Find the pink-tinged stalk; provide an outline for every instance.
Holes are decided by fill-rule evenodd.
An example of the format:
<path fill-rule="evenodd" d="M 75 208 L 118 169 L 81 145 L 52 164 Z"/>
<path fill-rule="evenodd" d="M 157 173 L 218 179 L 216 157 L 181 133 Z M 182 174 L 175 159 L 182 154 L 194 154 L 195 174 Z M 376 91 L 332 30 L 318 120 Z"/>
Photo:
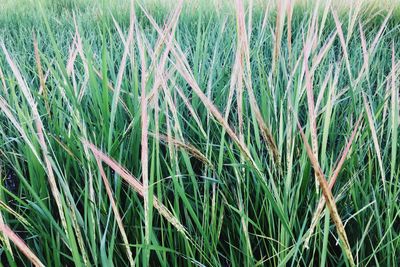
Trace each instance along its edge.
<path fill-rule="evenodd" d="M 57 185 L 56 179 L 53 168 L 51 162 L 50 154 L 46 143 L 44 135 L 44 129 L 43 124 L 40 118 L 36 103 L 29 89 L 18 68 L 10 56 L 7 50 L 2 43 L 2 48 L 8 62 L 12 70 L 21 90 L 27 101 L 32 110 L 33 120 L 36 126 L 37 131 L 37 135 L 42 152 L 44 160 L 46 173 L 47 173 L 49 183 L 52 194 L 56 202 L 62 225 L 66 233 L 68 233 L 68 230 L 62 201 L 62 197 Z M 85 250 L 83 238 L 80 231 L 79 226 L 74 219 L 73 223 L 75 227 L 75 231 L 81 251 L 84 263 L 89 264 L 87 254 Z M 73 217 L 74 215 L 74 210 L 71 210 Z"/>
<path fill-rule="evenodd" d="M 264 140 L 267 144 L 267 147 L 277 165 L 280 165 L 280 154 L 271 131 L 265 122 L 258 106 L 256 98 L 253 90 L 251 77 L 250 50 L 249 37 L 246 31 L 245 22 L 245 16 L 243 4 L 243 0 L 237 0 L 236 3 L 237 23 L 238 31 L 238 48 L 234 68 L 234 74 L 237 74 L 236 80 L 238 91 L 237 89 L 239 98 L 242 98 L 241 86 L 241 80 L 244 78 L 245 83 L 249 97 L 250 104 L 251 108 L 254 112 L 258 125 L 261 131 L 261 134 Z M 241 136 L 239 133 L 239 140 Z M 235 71 L 235 67 L 237 68 Z"/>
<path fill-rule="evenodd" d="M 272 67 L 272 71 L 275 76 L 277 72 L 280 50 L 281 46 L 281 42 L 283 27 L 283 25 L 285 17 L 285 8 L 283 2 L 285 1 L 277 1 L 277 13 L 276 18 L 275 37 L 273 50 Z"/>
<path fill-rule="evenodd" d="M 310 122 L 311 142 L 312 149 L 314 156 L 318 162 L 318 138 L 316 122 L 316 116 L 314 99 L 313 86 L 312 77 L 309 68 L 308 64 L 309 58 L 312 48 L 312 37 L 316 35 L 313 34 L 313 29 L 310 29 L 307 40 L 304 45 L 304 56 L 303 67 L 305 78 L 305 82 L 307 98 L 307 102 Z M 315 187 L 318 192 L 318 179 L 315 175 Z M 315 28 L 312 25 L 311 28 Z M 311 24 L 314 25 L 314 23 Z"/>
<path fill-rule="evenodd" d="M 13 243 L 28 259 L 34 266 L 39 267 L 43 267 L 45 266 L 40 260 L 32 251 L 21 238 L 6 225 L 2 223 L 0 223 L 0 230 L 3 234 L 5 236 L 10 239 Z"/>
<path fill-rule="evenodd" d="M 3 238 L 6 249 L 8 250 L 12 258 L 14 259 L 14 257 L 10 242 L 9 238 L 5 235 L 3 235 Z M 1 210 L 0 213 L 0 225 L 4 225 L 4 220 Z M 1 174 L 2 167 L 0 164 L 0 175 L 2 178 L 2 172 Z M 3 204 L 1 200 L 0 202 L 2 204 Z M 11 211 L 13 211 L 12 208 Z M 1 239 L 1 235 L 0 237 Z"/>
<path fill-rule="evenodd" d="M 335 11 L 332 8 L 332 13 L 336 27 L 341 45 L 344 56 L 345 61 L 351 85 L 352 83 L 353 85 L 353 79 L 351 70 L 350 65 L 349 56 L 348 54 L 346 42 L 342 28 L 341 23 Z"/>
<path fill-rule="evenodd" d="M 141 63 L 141 129 L 141 161 L 142 177 L 143 187 L 144 209 L 145 231 L 144 239 L 146 256 L 145 264 L 148 264 L 149 258 L 149 253 L 147 248 L 150 244 L 151 224 L 150 211 L 149 204 L 149 191 L 148 156 L 148 123 L 147 100 L 147 94 L 146 90 L 147 80 L 147 69 L 146 60 L 143 42 L 142 38 L 142 34 L 137 28 L 136 33 L 137 41 Z"/>
<path fill-rule="evenodd" d="M 360 114 L 360 115 L 355 125 L 354 124 L 354 129 L 346 146 L 343 151 L 339 161 L 329 181 L 328 190 L 332 190 L 338 176 L 347 156 L 349 152 L 359 127 L 362 117 L 363 114 Z M 312 219 L 311 225 L 309 229 L 308 234 L 304 243 L 304 247 L 308 248 L 309 241 L 318 222 L 320 216 L 325 204 L 325 198 L 321 197 L 318 204 L 317 208 Z"/>
<path fill-rule="evenodd" d="M 141 183 L 131 174 L 124 168 L 114 160 L 106 155 L 95 146 L 87 141 L 82 139 L 83 144 L 89 148 L 92 152 L 96 158 L 100 160 L 106 164 L 112 169 L 124 180 L 142 197 L 144 197 L 144 188 L 142 183 Z M 189 239 L 187 232 L 183 225 L 179 221 L 154 195 L 152 201 L 154 208 L 158 210 L 159 213 L 181 233 L 185 236 L 185 238 Z"/>
<path fill-rule="evenodd" d="M 11 58 L 7 50 L 2 43 L 2 48 L 8 62 L 17 80 L 20 87 L 32 110 L 33 115 L 33 119 L 36 125 L 37 130 L 37 134 L 39 141 L 43 154 L 44 159 L 47 173 L 51 190 L 52 193 L 57 205 L 63 227 L 67 233 L 67 227 L 64 213 L 60 194 L 53 171 L 50 160 L 48 155 L 48 151 L 46 143 L 44 138 L 43 131 L 43 125 L 35 102 L 25 82 L 13 60 Z"/>
<path fill-rule="evenodd" d="M 343 223 L 338 212 L 334 198 L 326 180 L 322 170 L 318 162 L 313 153 L 312 149 L 309 144 L 300 124 L 297 122 L 299 130 L 305 146 L 307 153 L 319 182 L 319 186 L 321 187 L 322 191 L 324 197 L 331 215 L 331 217 L 334 222 L 340 239 L 343 245 L 343 249 L 348 260 L 349 260 L 350 266 L 356 266 L 352 255 L 351 250 L 345 230 Z"/>
<path fill-rule="evenodd" d="M 89 68 L 87 60 L 84 54 L 82 40 L 79 33 L 77 23 L 74 15 L 73 21 L 74 20 L 75 29 L 76 43 L 76 49 L 80 57 L 81 57 L 85 73 L 83 82 L 77 97 L 78 97 L 78 101 L 79 103 L 82 99 L 85 93 L 89 79 Z"/>
<path fill-rule="evenodd" d="M 119 230 L 120 230 L 123 241 L 130 265 L 131 266 L 135 266 L 135 263 L 130 248 L 128 239 L 123 225 L 122 218 L 120 215 L 117 205 L 114 199 L 114 195 L 103 168 L 100 160 L 96 159 L 97 164 L 108 196 L 112 208 L 116 219 Z"/>

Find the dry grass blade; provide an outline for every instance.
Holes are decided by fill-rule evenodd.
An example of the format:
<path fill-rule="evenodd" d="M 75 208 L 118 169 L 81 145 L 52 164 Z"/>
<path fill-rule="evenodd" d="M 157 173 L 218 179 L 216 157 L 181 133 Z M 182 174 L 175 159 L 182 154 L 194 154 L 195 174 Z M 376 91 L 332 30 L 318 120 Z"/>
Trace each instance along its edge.
<path fill-rule="evenodd" d="M 393 10 L 392 8 L 388 13 L 380 28 L 371 45 L 369 51 L 369 55 L 373 54 L 374 53 L 378 43 L 382 38 L 381 38 L 383 31 L 384 31 L 388 21 L 392 14 Z"/>
<path fill-rule="evenodd" d="M 145 37 L 139 29 L 139 27 L 136 27 L 136 34 L 141 62 L 141 68 L 142 72 L 141 79 L 141 117 L 142 129 L 141 146 L 142 178 L 144 190 L 144 206 L 145 228 L 145 244 L 149 246 L 150 242 L 151 220 L 149 213 L 150 213 L 149 188 L 148 173 L 148 131 L 147 96 L 146 87 L 148 78 L 144 46 L 143 41 Z M 155 107 L 155 116 L 158 116 L 158 89 L 161 84 L 163 88 L 167 87 L 166 82 L 164 79 L 164 71 L 165 67 L 171 47 L 174 34 L 182 7 L 183 1 L 179 1 L 177 6 L 166 25 L 164 31 L 160 34 L 153 52 L 148 41 L 146 39 L 145 42 L 149 48 L 148 50 L 151 56 L 151 65 L 148 70 L 155 69 L 155 80 L 151 91 L 155 99 L 154 103 Z M 166 46 L 165 50 L 158 64 L 158 54 L 164 42 Z M 158 123 L 156 126 L 156 139 L 158 136 Z M 149 259 L 149 254 L 146 252 L 146 263 Z M 172 100 L 168 102 L 170 106 L 174 106 Z M 168 95 L 167 88 L 163 91 Z M 171 34 L 166 34 L 170 31 L 171 29 Z M 167 40 L 163 40 L 167 37 Z"/>
<path fill-rule="evenodd" d="M 299 122 L 297 122 L 300 133 L 306 148 L 307 153 L 319 182 L 324 197 L 331 215 L 332 219 L 335 223 L 338 234 L 343 244 L 343 248 L 345 252 L 346 256 L 349 261 L 351 266 L 355 266 L 354 260 L 352 255 L 350 246 L 348 240 L 347 235 L 344 228 L 343 223 L 338 212 L 334 198 L 326 180 L 321 168 L 320 167 L 318 161 L 315 157 Z"/>
<path fill-rule="evenodd" d="M 272 67 L 272 71 L 275 75 L 277 71 L 277 64 L 278 64 L 281 45 L 281 41 L 285 16 L 285 1 L 277 1 L 277 13 L 276 18 L 275 37 L 273 50 Z"/>
<path fill-rule="evenodd" d="M 315 106 L 315 116 L 318 116 L 318 111 L 322 100 L 326 89 L 328 87 L 328 83 L 330 82 L 333 70 L 333 65 L 331 65 L 328 70 L 323 82 L 321 86 L 320 92 L 319 92 Z"/>
<path fill-rule="evenodd" d="M 370 128 L 374 145 L 375 148 L 378 161 L 379 168 L 381 173 L 381 177 L 384 190 L 385 191 L 386 191 L 385 186 L 386 181 L 384 168 L 383 167 L 383 163 L 379 144 L 376 130 L 372 113 L 366 96 L 363 92 L 363 97 L 364 105 L 367 115 Z"/>
<path fill-rule="evenodd" d="M 349 19 L 347 30 L 346 42 L 346 46 L 348 45 L 352 35 L 357 18 L 361 10 L 361 6 L 363 1 L 356 1 L 351 4 L 349 15 L 350 13 L 351 17 Z"/>
<path fill-rule="evenodd" d="M 367 45 L 365 34 L 363 29 L 362 26 L 361 22 L 359 22 L 359 27 L 361 43 L 363 54 L 364 61 L 363 68 L 367 68 L 369 65 L 369 59 Z"/>
<path fill-rule="evenodd" d="M 86 90 L 89 79 L 89 68 L 86 57 L 85 58 L 84 51 L 82 41 L 82 40 L 79 33 L 78 26 L 74 15 L 75 34 L 76 38 L 76 49 L 80 57 L 81 57 L 85 73 L 84 78 L 84 82 L 83 80 L 82 85 L 78 95 L 78 101 L 80 102 L 82 99 Z"/>
<path fill-rule="evenodd" d="M 174 125 L 173 129 L 176 135 L 183 141 L 183 137 L 181 125 L 180 125 L 178 117 L 179 117 L 177 108 L 172 95 L 171 95 L 169 87 L 167 84 L 166 80 L 164 79 L 163 75 L 159 76 L 159 77 L 161 81 L 164 95 L 164 98 L 167 104 L 167 106 L 170 110 L 174 120 Z"/>
<path fill-rule="evenodd" d="M 287 42 L 289 59 L 291 59 L 292 41 L 292 18 L 294 6 L 294 0 L 288 0 L 287 3 L 286 11 L 287 13 Z"/>
<path fill-rule="evenodd" d="M 268 22 L 269 22 L 270 8 L 273 6 L 271 5 L 266 5 L 265 8 L 262 22 L 260 31 L 260 35 L 261 39 L 265 36 L 265 31 L 266 33 Z M 271 32 L 272 34 L 272 29 Z"/>
<path fill-rule="evenodd" d="M 133 1 L 131 4 L 130 23 L 128 32 L 128 36 L 125 44 L 124 45 L 124 50 L 120 65 L 117 76 L 117 79 L 114 91 L 111 108 L 109 133 L 108 146 L 109 150 L 111 147 L 112 140 L 112 136 L 114 129 L 114 125 L 118 102 L 124 74 L 130 48 L 131 44 L 133 41 L 134 34 L 135 20 L 136 19 L 133 5 Z"/>
<path fill-rule="evenodd" d="M 237 106 L 238 126 L 238 130 L 239 140 L 244 143 L 243 124 L 243 79 L 242 74 L 243 76 L 242 64 L 240 61 L 238 65 L 240 68 L 238 72 L 237 71 L 236 86 L 236 102 Z"/>
<path fill-rule="evenodd" d="M 154 100 L 153 103 L 155 110 L 155 116 L 158 116 L 159 107 L 158 104 L 158 90 L 161 85 L 167 102 L 174 116 L 177 132 L 178 130 L 180 136 L 182 136 L 181 130 L 178 121 L 178 115 L 175 104 L 169 91 L 168 81 L 172 76 L 172 70 L 167 75 L 165 72 L 165 67 L 169 57 L 173 42 L 173 37 L 175 33 L 180 14 L 182 9 L 183 1 L 181 0 L 177 5 L 174 11 L 171 13 L 162 33 L 160 32 L 154 49 L 152 49 L 150 43 L 144 34 L 140 33 L 137 27 L 138 32 L 137 36 L 141 35 L 148 49 L 148 54 L 151 55 L 151 64 L 149 68 L 149 72 L 155 71 L 155 77 L 149 98 L 147 93 L 142 95 L 141 97 L 145 97 L 150 100 Z M 138 39 L 138 44 L 141 57 L 144 61 L 144 54 L 143 43 L 141 39 Z M 161 49 L 165 42 L 165 51 L 161 54 Z M 147 82 L 147 78 L 142 80 L 142 84 Z M 193 110 L 188 104 L 189 110 Z M 154 120 L 157 122 L 157 129 L 158 127 L 158 120 Z M 161 55 L 159 61 L 158 59 L 160 53 Z M 159 135 L 158 131 L 156 131 L 156 135 Z M 178 86 L 175 86 L 176 89 Z"/>
<path fill-rule="evenodd" d="M 67 75 L 71 75 L 73 71 L 74 66 L 76 58 L 78 54 L 78 51 L 76 47 L 76 38 L 77 38 L 76 34 L 75 34 L 72 41 L 70 46 L 69 49 L 69 54 L 66 66 Z"/>
<path fill-rule="evenodd" d="M 0 96 L 0 108 L 13 125 L 17 130 L 23 139 L 29 147 L 36 158 L 43 166 L 42 161 L 39 155 L 36 151 L 36 149 L 32 142 L 29 139 L 26 133 L 19 122 L 17 120 L 13 114 L 5 99 Z"/>
<path fill-rule="evenodd" d="M 116 20 L 112 14 L 111 15 L 112 19 L 115 27 L 123 44 L 125 47 L 126 43 L 125 37 L 124 35 L 121 29 L 121 28 Z"/>
<path fill-rule="evenodd" d="M 144 188 L 142 184 L 132 175 L 115 161 L 106 155 L 95 146 L 87 141 L 82 140 L 83 144 L 91 150 L 95 157 L 105 163 L 127 182 L 140 196 L 144 197 Z M 157 209 L 160 214 L 180 232 L 186 237 L 184 238 L 190 239 L 185 228 L 173 214 L 154 196 L 153 201 L 154 208 Z"/>
<path fill-rule="evenodd" d="M 6 97 L 8 97 L 8 93 L 6 84 L 4 74 L 1 67 L 0 68 L 0 79 L 2 83 L 3 90 L 5 94 Z"/>
<path fill-rule="evenodd" d="M 329 14 L 329 10 L 331 7 L 332 0 L 327 0 L 322 4 L 324 4 L 324 8 L 322 13 L 322 17 L 320 21 L 320 26 L 318 35 L 318 39 L 321 39 L 321 37 L 325 29 L 325 27 L 324 29 L 326 23 L 328 12 Z"/>
<path fill-rule="evenodd" d="M 179 96 L 180 96 L 191 115 L 196 122 L 200 129 L 204 137 L 208 136 L 207 135 L 201 123 L 198 115 L 191 104 L 189 100 L 183 92 L 181 88 L 176 84 L 174 80 L 171 80 L 173 85 L 175 86 L 175 90 L 177 91 Z"/>
<path fill-rule="evenodd" d="M 332 175 L 329 180 L 329 184 L 328 187 L 330 191 L 333 187 L 335 183 L 339 173 L 344 163 L 355 137 L 362 119 L 362 114 L 360 114 L 360 116 L 355 125 L 349 140 L 346 146 L 343 151 L 339 161 Z M 312 219 L 311 225 L 309 229 L 308 234 L 304 243 L 304 247 L 308 248 L 309 241 L 317 224 L 322 211 L 325 204 L 325 198 L 321 197 L 318 204 L 317 208 Z"/>
<path fill-rule="evenodd" d="M 43 125 L 40 119 L 40 116 L 36 106 L 36 104 L 22 76 L 13 60 L 11 58 L 7 50 L 2 43 L 2 48 L 8 62 L 17 80 L 20 87 L 32 110 L 33 115 L 33 119 L 35 122 L 38 133 L 37 133 L 40 145 L 42 150 L 50 186 L 52 193 L 57 205 L 63 227 L 67 233 L 67 227 L 60 194 L 53 171 L 50 160 L 48 155 L 48 151 L 46 143 L 44 138 L 43 131 Z"/>
<path fill-rule="evenodd" d="M 50 158 L 50 154 L 45 141 L 43 124 L 40 118 L 36 103 L 29 89 L 18 68 L 10 56 L 3 43 L 2 46 L 3 51 L 6 56 L 7 61 L 11 68 L 23 94 L 32 110 L 33 116 L 33 120 L 35 123 L 37 131 L 37 135 L 39 142 L 43 155 L 45 166 L 45 170 L 47 174 L 51 192 L 56 202 L 62 225 L 66 233 L 68 233 L 67 225 L 62 202 L 62 198 L 59 190 L 57 184 Z M 80 231 L 79 227 L 74 220 L 73 222 L 75 226 L 75 231 L 85 265 L 87 266 L 88 262 L 87 254 L 85 250 L 83 238 Z M 75 210 L 72 210 L 72 215 L 74 215 Z"/>
<path fill-rule="evenodd" d="M 146 87 L 147 83 L 147 70 L 145 54 L 144 47 L 142 39 L 142 35 L 136 27 L 136 34 L 139 51 L 140 58 L 141 62 L 141 72 L 142 70 L 141 79 L 141 161 L 142 177 L 143 187 L 144 209 L 145 231 L 144 240 L 145 246 L 150 245 L 151 224 L 150 211 L 149 190 L 148 159 L 148 124 L 147 97 Z M 149 258 L 149 253 L 145 253 L 146 255 L 145 263 L 148 264 Z"/>
<path fill-rule="evenodd" d="M 97 159 L 96 161 L 104 184 L 105 186 L 106 191 L 110 201 L 111 206 L 113 210 L 117 223 L 118 226 L 122 236 L 127 255 L 129 260 L 130 266 L 135 266 L 134 260 L 130 248 L 128 239 L 123 225 L 122 218 L 120 215 L 118 208 L 113 196 L 113 192 L 111 188 L 106 175 L 102 166 L 101 160 Z"/>
<path fill-rule="evenodd" d="M 310 71 L 310 75 L 313 76 L 314 73 L 318 66 L 321 62 L 324 57 L 332 46 L 337 34 L 337 31 L 335 31 L 325 43 L 321 48 L 318 54 L 313 58 L 312 62 L 312 66 Z"/>
<path fill-rule="evenodd" d="M 166 61 L 167 63 L 168 56 L 172 47 L 173 41 L 173 36 L 174 36 L 183 6 L 183 0 L 179 0 L 174 11 L 171 13 L 162 33 L 160 33 L 156 43 L 152 57 L 152 62 L 151 60 L 152 65 L 149 69 L 156 68 L 158 76 L 164 72 Z M 161 49 L 163 44 L 166 46 L 162 57 L 161 58 L 160 62 L 157 67 L 157 62 L 156 58 L 158 54 Z M 154 83 L 153 90 L 161 84 L 159 80 Z"/>
<path fill-rule="evenodd" d="M 253 0 L 249 0 L 248 9 L 249 10 L 248 17 L 247 30 L 249 38 L 250 38 L 252 31 L 253 27 L 252 23 L 253 17 L 253 11 L 254 5 Z"/>
<path fill-rule="evenodd" d="M 39 259 L 26 244 L 20 237 L 16 234 L 6 225 L 2 223 L 0 223 L 0 231 L 12 241 L 19 249 L 29 260 L 34 266 L 39 267 L 43 267 L 45 266 Z"/>
<path fill-rule="evenodd" d="M 203 92 L 193 77 L 190 73 L 184 66 L 182 61 L 177 69 L 192 88 L 193 90 L 203 103 L 205 106 L 211 113 L 215 118 L 224 128 L 228 134 L 232 139 L 238 146 L 241 151 L 245 154 L 247 158 L 251 161 L 252 165 L 256 167 L 259 173 L 261 172 L 255 163 L 245 143 L 241 141 L 225 119 L 224 119 L 219 111 L 206 95 Z"/>
<path fill-rule="evenodd" d="M 307 100 L 308 109 L 309 113 L 311 137 L 311 144 L 313 153 L 315 158 L 318 162 L 318 139 L 316 122 L 317 118 L 316 116 L 314 99 L 313 86 L 312 76 L 309 70 L 308 62 L 309 58 L 312 48 L 312 35 L 313 30 L 310 28 L 310 33 L 308 38 L 305 43 L 304 48 L 304 57 L 303 66 L 305 77 L 305 81 Z M 318 191 L 318 179 L 315 175 L 315 181 L 316 191 Z"/>
<path fill-rule="evenodd" d="M 9 252 L 12 258 L 14 259 L 14 257 L 10 242 L 10 241 L 7 235 L 2 235 L 4 236 L 0 236 L 0 239 L 2 239 L 4 243 L 6 248 Z M 1 211 L 0 214 L 0 225 L 4 225 L 4 221 Z"/>
<path fill-rule="evenodd" d="M 367 48 L 367 44 L 365 34 L 360 21 L 359 23 L 359 27 L 361 44 L 362 50 L 363 60 L 363 64 L 361 68 L 355 81 L 356 86 L 361 80 L 364 76 L 364 74 L 368 72 L 369 66 L 369 53 Z M 368 76 L 365 77 L 368 79 Z"/>
<path fill-rule="evenodd" d="M 240 141 L 240 140 L 227 121 L 221 114 L 217 108 L 201 89 L 199 85 L 196 81 L 190 69 L 185 55 L 180 48 L 179 44 L 173 42 L 174 46 L 172 46 L 171 51 L 174 56 L 176 60 L 175 67 L 182 77 L 188 84 L 192 88 L 193 92 L 197 95 L 203 104 L 214 117 L 218 123 L 220 123 L 230 137 L 244 154 L 251 164 L 255 169 L 260 176 L 262 176 L 262 172 L 255 162 L 250 152 L 245 143 Z M 160 34 L 162 31 L 155 20 L 147 11 L 144 7 L 138 4 L 141 9 L 146 17 L 148 18 L 150 23 L 156 31 Z"/>
<path fill-rule="evenodd" d="M 182 59 L 183 55 L 179 53 L 175 50 L 173 50 L 177 55 L 177 62 L 176 69 L 188 83 L 191 87 L 196 95 L 200 98 L 204 105 L 211 113 L 219 123 L 223 126 L 225 130 L 232 139 L 238 146 L 239 148 L 246 156 L 249 159 L 253 166 L 255 166 L 260 174 L 262 173 L 254 161 L 245 143 L 240 141 L 240 140 L 228 123 L 222 116 L 218 109 L 204 93 L 200 88 L 198 84 L 195 80 L 192 73 L 187 69 Z"/>
<path fill-rule="evenodd" d="M 13 259 L 14 257 L 13 252 L 11 247 L 9 238 L 5 235 L 4 234 L 3 238 L 0 237 L 0 239 L 4 239 L 3 240 L 5 245 L 5 246 L 11 255 Z M 0 212 L 0 225 L 4 225 L 4 221 L 3 216 L 1 210 Z M 1 174 L 2 168 L 1 164 L 0 167 L 0 177 L 2 177 L 2 172 Z M 0 201 L 0 206 L 2 206 L 3 202 L 4 201 Z M 6 207 L 8 206 L 6 205 L 5 205 Z"/>
<path fill-rule="evenodd" d="M 336 27 L 341 45 L 343 52 L 347 70 L 349 76 L 350 82 L 352 85 L 353 81 L 352 74 L 350 64 L 349 57 L 347 49 L 346 41 L 344 35 L 341 24 L 337 15 L 335 11 L 332 8 L 332 13 Z"/>
<path fill-rule="evenodd" d="M 396 174 L 395 175 L 396 167 L 396 162 L 398 157 L 397 152 L 397 147 L 398 143 L 397 141 L 398 137 L 397 132 L 398 134 L 399 118 L 399 96 L 398 87 L 396 86 L 396 82 L 398 79 L 395 61 L 396 61 L 395 41 L 392 39 L 392 66 L 390 75 L 391 81 L 390 85 L 391 93 L 391 124 L 392 138 L 391 143 L 392 141 L 391 148 L 391 175 L 390 177 L 392 182 Z"/>
<path fill-rule="evenodd" d="M 39 94 L 43 93 L 43 95 L 45 103 L 46 110 L 48 115 L 51 116 L 50 109 L 48 101 L 48 95 L 47 90 L 45 84 L 45 80 L 42 69 L 42 66 L 39 53 L 38 43 L 34 31 L 33 33 L 33 37 L 34 51 L 36 63 L 39 79 L 40 85 Z"/>
<path fill-rule="evenodd" d="M 308 63 L 306 63 L 305 66 L 306 89 L 307 97 L 307 101 L 309 113 L 311 131 L 312 149 L 314 155 L 317 160 L 318 160 L 318 138 L 316 122 L 317 119 L 316 116 L 314 98 L 313 87 L 312 82 L 312 78 L 309 72 L 308 67 Z"/>
<path fill-rule="evenodd" d="M 236 51 L 235 56 L 235 60 L 232 69 L 231 74 L 229 87 L 229 91 L 225 107 L 225 111 L 224 116 L 225 120 L 228 120 L 232 103 L 233 102 L 233 98 L 235 91 L 235 86 L 237 82 L 238 74 L 240 68 L 239 64 L 241 64 L 241 54 Z M 207 95 L 210 97 L 211 95 L 211 89 L 208 89 Z"/>
<path fill-rule="evenodd" d="M 0 207 L 1 211 L 4 211 L 12 215 L 13 216 L 21 223 L 25 226 L 27 227 L 31 227 L 32 226 L 22 215 L 18 213 L 14 210 L 7 204 L 4 202 L 0 200 Z M 6 238 L 8 239 L 7 236 Z"/>
<path fill-rule="evenodd" d="M 231 79 L 236 82 L 236 95 L 238 119 L 238 124 L 239 138 L 242 142 L 244 140 L 243 131 L 243 71 L 244 73 L 242 59 L 244 55 L 242 52 L 247 42 L 247 38 L 245 26 L 245 17 L 243 4 L 241 0 L 236 0 L 237 20 L 238 38 L 236 62 L 234 63 L 238 69 L 235 73 L 237 76 Z"/>
<path fill-rule="evenodd" d="M 233 72 L 237 74 L 237 82 L 240 82 L 242 75 L 241 73 L 244 72 L 245 83 L 248 90 L 247 91 L 249 96 L 250 106 L 254 112 L 258 124 L 261 130 L 261 133 L 263 138 L 267 144 L 267 146 L 272 155 L 274 159 L 275 163 L 280 164 L 280 155 L 275 141 L 269 128 L 266 124 L 264 120 L 260 110 L 253 90 L 251 77 L 250 50 L 249 38 L 246 31 L 245 24 L 245 16 L 243 4 L 241 0 L 236 1 L 236 6 L 238 25 L 238 50 L 239 54 L 236 56 L 237 60 L 244 58 L 245 69 L 246 70 L 242 71 L 242 63 L 243 62 L 239 61 L 234 65 L 238 68 Z M 241 86 L 241 82 L 238 85 L 239 89 Z"/>
<path fill-rule="evenodd" d="M 159 134 L 158 139 L 164 142 L 171 143 L 175 146 L 179 148 L 183 149 L 196 158 L 209 166 L 214 169 L 214 167 L 212 163 L 208 160 L 206 156 L 202 153 L 195 147 L 194 146 L 183 141 L 177 140 L 169 136 L 161 134 Z M 152 137 L 157 138 L 156 134 L 150 134 Z"/>

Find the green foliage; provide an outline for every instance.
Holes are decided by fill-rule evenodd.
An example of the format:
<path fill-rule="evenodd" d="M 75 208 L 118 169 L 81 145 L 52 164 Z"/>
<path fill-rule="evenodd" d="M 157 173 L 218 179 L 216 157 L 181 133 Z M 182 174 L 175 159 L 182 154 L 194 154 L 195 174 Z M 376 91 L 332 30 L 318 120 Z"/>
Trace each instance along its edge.
<path fill-rule="evenodd" d="M 264 22 L 265 9 L 255 5 L 252 15 L 251 35 L 249 45 L 250 75 L 243 65 L 242 74 L 249 76 L 262 118 L 271 131 L 281 157 L 279 163 L 272 157 L 249 97 L 249 85 L 243 82 L 243 98 L 240 104 L 236 92 L 230 93 L 230 83 L 239 79 L 234 67 L 239 30 L 234 9 L 211 9 L 200 0 L 196 9 L 184 4 L 174 35 L 175 40 L 162 72 L 165 84 L 158 84 L 155 100 L 149 97 L 157 80 L 168 37 L 153 55 L 159 35 L 144 11 L 136 4 L 137 25 L 120 82 L 118 77 L 130 25 L 129 3 L 125 1 L 47 1 L 37 3 L 21 1 L 14 6 L 6 0 L 0 13 L 0 43 L 4 43 L 34 98 L 43 126 L 51 167 L 54 172 L 66 221 L 65 229 L 48 180 L 48 171 L 37 131 L 32 105 L 21 91 L 21 86 L 2 50 L 0 56 L 0 95 L 20 126 L 18 131 L 2 107 L 0 113 L 0 212 L 4 222 L 25 241 L 27 245 L 46 266 L 128 266 L 129 262 L 121 233 L 94 154 L 81 141 L 88 140 L 132 174 L 140 182 L 142 177 L 141 138 L 142 60 L 148 68 L 145 90 L 148 95 L 148 160 L 150 217 L 145 218 L 143 197 L 121 178 L 112 167 L 102 164 L 116 202 L 136 265 L 163 266 L 322 266 L 349 266 L 328 211 L 324 210 L 310 239 L 309 248 L 303 246 L 321 195 L 314 178 L 315 174 L 297 127 L 299 121 L 311 142 L 312 126 L 310 122 L 304 66 L 304 52 L 313 15 L 313 6 L 294 6 L 289 45 L 287 18 L 283 26 L 276 71 L 272 69 L 275 42 L 274 33 L 278 14 L 273 6 Z M 388 12 L 378 7 L 361 8 L 352 25 L 354 9 L 339 12 L 348 58 L 344 56 L 342 43 L 337 35 L 317 65 L 318 55 L 337 28 L 330 9 L 324 19 L 323 8 L 317 13 L 317 34 L 313 40 L 308 64 L 312 74 L 312 87 L 314 95 L 319 163 L 327 180 L 331 177 L 360 115 L 363 119 L 332 191 L 349 240 L 352 255 L 360 266 L 396 266 L 400 261 L 400 223 L 399 93 L 400 35 L 398 10 L 392 14 L 380 35 L 380 29 Z M 184 56 L 198 86 L 222 115 L 248 150 L 249 158 L 192 87 L 179 68 Z M 1 262 L 22 267 L 31 264 L 12 242 L 9 247 L 3 237 L 0 252 Z M 161 8 L 153 1 L 144 6 L 161 28 L 168 24 L 173 7 L 166 4 Z M 186 229 L 187 237 L 154 206 L 153 197 L 157 198 Z M 36 36 L 45 85 L 42 89 L 33 46 L 33 32 Z M 362 94 L 365 94 L 372 114 L 373 128 L 369 123 Z M 364 31 L 368 53 L 367 64 L 363 52 L 363 41 L 360 28 Z M 149 244 L 145 241 L 145 226 L 151 222 Z M 138 38 L 143 38 L 145 56 L 141 55 Z M 383 164 L 384 184 L 379 163 L 380 156 Z M 117 83 L 121 84 L 119 96 L 115 92 Z M 375 135 L 380 151 L 374 144 Z"/>

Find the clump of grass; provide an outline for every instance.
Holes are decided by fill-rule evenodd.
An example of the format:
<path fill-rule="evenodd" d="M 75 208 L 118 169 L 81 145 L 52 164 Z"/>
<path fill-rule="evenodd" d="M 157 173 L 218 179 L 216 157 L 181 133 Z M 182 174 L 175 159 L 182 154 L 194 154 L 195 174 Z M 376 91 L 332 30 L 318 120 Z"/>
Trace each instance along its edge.
<path fill-rule="evenodd" d="M 1 262 L 7 265 L 145 266 L 257 266 L 261 265 L 282 266 L 363 266 L 374 265 L 395 266 L 399 261 L 400 240 L 399 169 L 399 90 L 398 7 L 379 6 L 372 2 L 349 1 L 345 6 L 336 1 L 285 1 L 269 2 L 236 0 L 234 5 L 218 0 L 211 10 L 208 1 L 148 2 L 119 1 L 113 5 L 107 1 L 43 1 L 20 4 L 1 3 L 5 12 L 0 11 L 0 155 L 0 202 Z M 19 187 L 8 186 L 11 178 Z"/>

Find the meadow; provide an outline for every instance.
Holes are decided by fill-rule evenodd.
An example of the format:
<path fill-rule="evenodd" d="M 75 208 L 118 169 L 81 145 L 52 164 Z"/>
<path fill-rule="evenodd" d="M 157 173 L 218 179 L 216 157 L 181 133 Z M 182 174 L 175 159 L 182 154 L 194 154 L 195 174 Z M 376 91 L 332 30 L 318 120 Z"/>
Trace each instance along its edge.
<path fill-rule="evenodd" d="M 400 262 L 400 168 L 399 143 L 400 5 L 395 1 L 250 1 L 187 1 L 69 0 L 2 0 L 0 7 L 0 266 L 380 266 L 398 266 Z"/>

